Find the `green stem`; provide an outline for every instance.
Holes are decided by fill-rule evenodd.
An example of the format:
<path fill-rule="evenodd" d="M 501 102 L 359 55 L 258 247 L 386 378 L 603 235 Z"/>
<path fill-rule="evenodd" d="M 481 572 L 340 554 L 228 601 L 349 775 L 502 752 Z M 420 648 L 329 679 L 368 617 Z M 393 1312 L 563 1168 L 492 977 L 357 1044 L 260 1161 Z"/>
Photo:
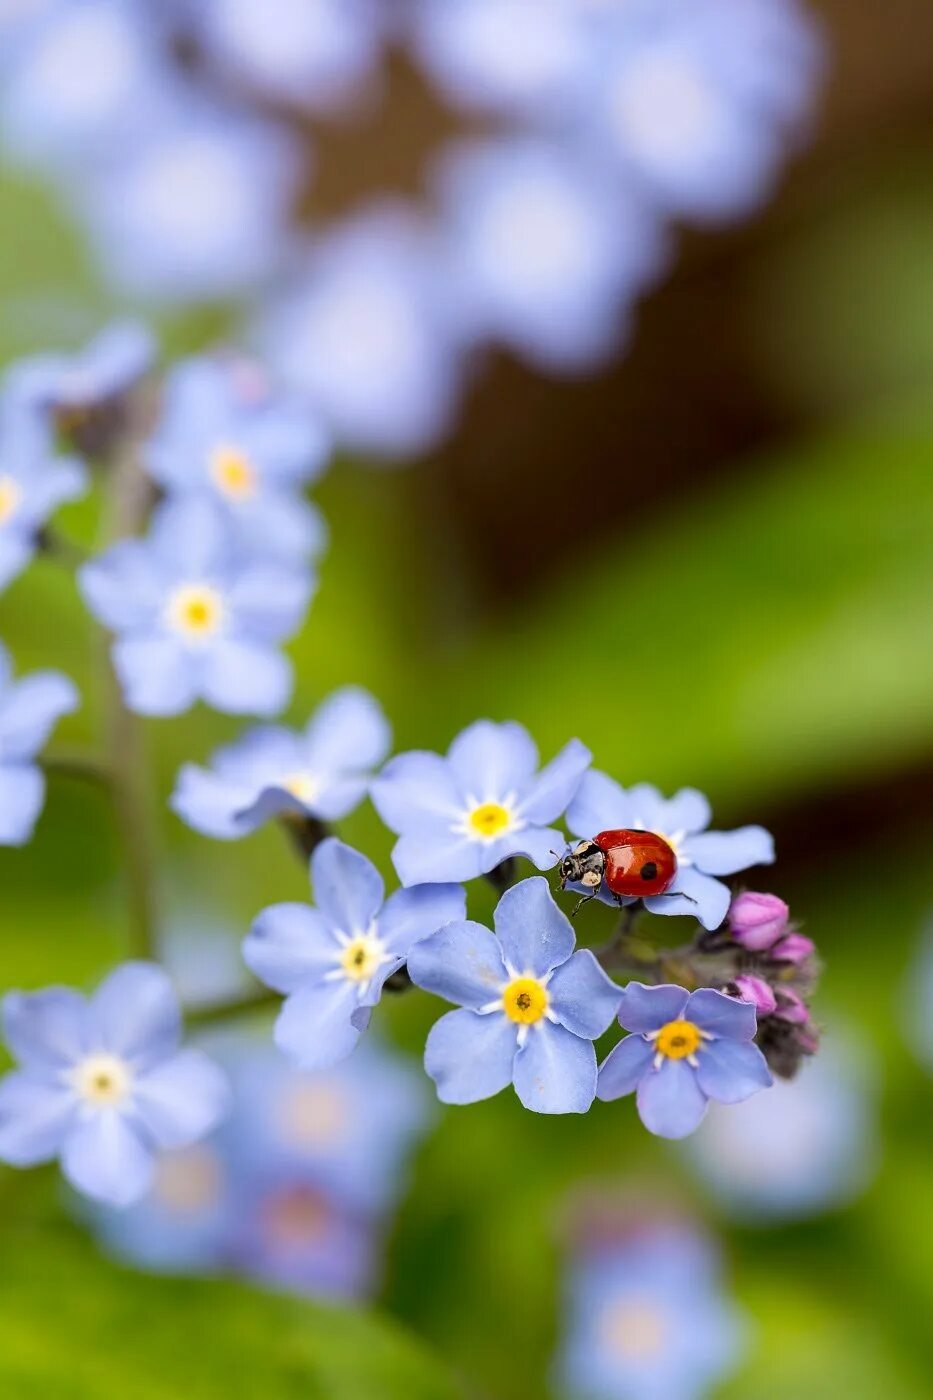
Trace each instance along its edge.
<path fill-rule="evenodd" d="M 281 995 L 271 990 L 260 989 L 236 998 L 189 1009 L 185 1013 L 186 1024 L 197 1026 L 208 1025 L 231 1018 L 273 1008 L 281 1003 Z"/>
<path fill-rule="evenodd" d="M 49 776 L 72 778 L 99 786 L 109 792 L 111 788 L 112 778 L 108 768 L 97 756 L 78 753 L 57 752 L 43 755 L 41 759 L 41 766 Z"/>

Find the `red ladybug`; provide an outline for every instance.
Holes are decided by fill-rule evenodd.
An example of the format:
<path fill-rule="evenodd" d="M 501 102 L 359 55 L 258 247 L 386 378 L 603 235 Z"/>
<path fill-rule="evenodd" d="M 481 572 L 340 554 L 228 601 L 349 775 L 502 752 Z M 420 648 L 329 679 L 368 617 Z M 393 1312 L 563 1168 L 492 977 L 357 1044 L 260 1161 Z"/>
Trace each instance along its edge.
<path fill-rule="evenodd" d="M 562 889 L 569 883 L 580 883 L 590 892 L 581 903 L 593 897 L 604 880 L 609 891 L 619 899 L 658 896 L 667 893 L 677 871 L 676 854 L 668 842 L 657 833 L 628 829 L 602 831 L 592 839 L 582 841 L 561 860 L 559 870 Z"/>

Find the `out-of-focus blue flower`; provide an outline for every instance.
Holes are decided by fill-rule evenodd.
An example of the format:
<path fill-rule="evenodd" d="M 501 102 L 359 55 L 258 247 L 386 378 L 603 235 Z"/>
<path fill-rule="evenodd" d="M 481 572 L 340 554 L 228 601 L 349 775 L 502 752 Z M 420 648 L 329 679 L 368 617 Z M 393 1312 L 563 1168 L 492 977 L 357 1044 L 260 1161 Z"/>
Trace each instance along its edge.
<path fill-rule="evenodd" d="M 111 159 L 90 171 L 72 196 L 93 237 L 95 249 L 109 279 L 134 295 L 179 302 L 215 299 L 252 290 L 278 268 L 289 251 L 288 216 L 299 178 L 300 160 L 288 134 L 276 126 L 216 107 L 193 105 L 177 98 L 170 108 L 170 119 L 152 121 L 152 130 L 138 140 L 122 144 Z"/>
<path fill-rule="evenodd" d="M 927 919 L 916 954 L 909 971 L 907 983 L 903 994 L 909 1005 L 909 1015 L 902 1020 L 905 1027 L 910 1026 L 909 1047 L 914 1055 L 919 1057 L 928 1069 L 933 1071 L 933 919 Z"/>
<path fill-rule="evenodd" d="M 152 367 L 156 351 L 155 341 L 150 331 L 138 322 L 127 321 L 110 324 L 81 349 L 73 353 L 54 353 L 31 356 L 19 362 L 8 371 L 6 383 L 13 397 L 41 412 L 65 415 L 66 423 L 71 415 L 79 415 L 115 402 Z"/>
<path fill-rule="evenodd" d="M 552 761 L 539 771 L 539 753 L 524 726 L 511 722 L 500 724 L 482 719 L 465 729 L 452 743 L 445 758 L 427 751 L 412 751 L 393 758 L 372 785 L 372 799 L 384 823 L 401 837 L 393 849 L 393 862 L 404 885 L 433 881 L 463 881 L 482 875 L 514 855 L 524 855 L 540 869 L 552 867 L 564 838 L 560 831 L 547 826 L 567 809 L 592 758 L 580 740 L 572 739 Z"/>
<path fill-rule="evenodd" d="M 310 572 L 297 566 L 245 559 L 217 510 L 204 500 L 161 506 L 146 539 L 121 541 L 81 569 L 78 581 L 91 612 L 116 635 L 112 657 L 129 707 L 147 715 L 175 715 L 188 709 L 198 699 L 229 713 L 275 714 L 287 703 L 292 687 L 292 667 L 276 648 L 297 630 L 307 608 L 311 590 Z"/>
<path fill-rule="evenodd" d="M 352 450 L 384 457 L 410 457 L 431 447 L 448 426 L 460 381 L 456 349 L 449 322 L 449 293 L 437 244 L 408 210 L 382 206 L 370 208 L 311 247 L 303 272 L 262 317 L 256 332 L 265 356 L 292 389 L 307 394 L 324 415 L 336 438 Z"/>
<path fill-rule="evenodd" d="M 380 57 L 387 15 L 381 0 L 266 0 L 258 7 L 254 0 L 196 0 L 190 9 L 200 37 L 212 58 L 219 60 L 234 76 L 263 93 L 314 112 L 338 110 L 360 95 L 366 80 L 372 76 Z"/>
<path fill-rule="evenodd" d="M 612 1050 L 599 1070 L 598 1098 L 608 1102 L 635 1091 L 641 1121 L 654 1134 L 677 1139 L 692 1134 L 704 1117 L 710 1098 L 726 1104 L 737 1104 L 773 1082 L 762 1052 L 753 1042 L 756 1031 L 755 1007 L 706 987 L 690 993 L 675 985 L 647 986 L 633 981 L 623 991 L 618 1022 L 631 1033 Z"/>
<path fill-rule="evenodd" d="M 202 357 L 181 362 L 168 376 L 159 422 L 144 451 L 149 473 L 168 494 L 205 497 L 216 502 L 245 545 L 257 554 L 300 559 L 321 549 L 325 527 L 315 509 L 300 496 L 301 489 L 320 475 L 327 463 L 328 443 L 318 420 L 307 406 L 273 394 L 259 369 L 249 363 Z"/>
<path fill-rule="evenodd" d="M 734 874 L 754 865 L 774 862 L 773 838 L 761 826 L 747 826 L 727 833 L 706 830 L 712 816 L 707 798 L 689 787 L 667 800 L 651 784 L 638 784 L 626 790 L 604 773 L 593 770 L 586 775 L 566 814 L 570 830 L 583 841 L 612 828 L 650 831 L 659 835 L 674 849 L 678 869 L 667 893 L 643 900 L 649 912 L 666 915 L 691 914 L 708 929 L 719 928 L 731 903 L 729 887 L 714 877 Z M 598 896 L 606 902 L 616 902 L 603 884 Z"/>
<path fill-rule="evenodd" d="M 590 50 L 580 11 L 567 0 L 417 0 L 411 13 L 412 39 L 419 57 L 447 98 L 466 107 L 502 112 L 552 126 L 567 116 L 566 108 L 590 73 Z"/>
<path fill-rule="evenodd" d="M 75 710 L 81 702 L 77 689 L 67 677 L 55 671 L 35 672 L 16 681 L 12 680 L 12 666 L 6 649 L 0 643 L 0 845 L 22 846 L 30 839 L 45 799 L 45 777 L 35 758 L 61 716 Z"/>
<path fill-rule="evenodd" d="M 181 1027 L 178 1002 L 165 971 L 151 963 L 126 963 L 105 979 L 90 1000 L 67 988 L 53 987 L 32 994 L 10 993 L 3 1000 L 4 1036 L 21 1066 L 0 1080 L 0 1158 L 16 1166 L 30 1166 L 59 1156 L 65 1177 L 79 1192 L 120 1207 L 140 1198 L 153 1182 L 155 1150 L 184 1147 L 208 1133 L 228 1109 L 229 1090 L 226 1078 L 212 1061 L 198 1049 L 179 1049 Z"/>
<path fill-rule="evenodd" d="M 768 194 L 789 141 L 806 114 L 816 83 L 821 54 L 812 22 L 794 0 L 709 0 L 699 7 L 688 0 L 637 0 L 605 16 L 599 36 L 598 54 L 588 100 L 588 139 L 614 152 L 625 176 L 638 178 L 663 212 L 701 222 L 742 216 L 758 205 Z"/>
<path fill-rule="evenodd" d="M 867 1186 L 877 1165 L 877 1135 L 869 1077 L 853 1046 L 843 1042 L 824 1046 L 819 1057 L 807 1061 L 793 1080 L 776 1080 L 771 1092 L 727 1109 L 714 1104 L 702 1126 L 690 1143 L 691 1160 L 714 1193 L 723 1210 L 739 1219 L 762 1223 L 809 1217 L 847 1204 Z"/>
<path fill-rule="evenodd" d="M 15 62 L 11 63 L 0 103 L 0 133 L 9 153 L 25 163 L 51 163 L 67 174 L 72 164 L 109 156 L 117 139 L 125 141 L 145 127 L 152 105 L 161 98 L 166 79 L 159 58 L 154 32 L 160 21 L 133 0 L 58 0 L 42 7 L 43 13 L 20 31 Z"/>
<path fill-rule="evenodd" d="M 544 140 L 517 138 L 467 144 L 447 153 L 440 167 L 438 181 L 442 227 L 448 243 L 453 288 L 459 297 L 458 314 L 466 333 L 506 342 L 540 364 L 565 369 L 584 369 L 606 353 L 621 338 L 631 305 L 656 270 L 664 252 L 659 227 L 636 190 L 623 195 L 581 154 Z"/>
<path fill-rule="evenodd" d="M 558 1364 L 560 1385 L 577 1400 L 692 1400 L 708 1396 L 715 1385 L 735 1369 L 744 1348 L 744 1319 L 723 1291 L 716 1256 L 704 1241 L 687 1228 L 653 1230 L 650 1226 L 639 1230 L 632 1238 L 606 1242 L 581 1257 L 570 1272 L 567 1289 L 565 1338 Z"/>
<path fill-rule="evenodd" d="M 368 791 L 373 769 L 384 759 L 392 741 L 389 726 L 376 699 L 358 687 L 344 687 L 324 700 L 301 733 L 278 727 L 255 728 L 213 755 L 210 769 L 187 764 L 181 768 L 170 805 L 193 828 L 218 839 L 234 839 L 252 832 L 272 816 L 310 816 L 326 821 L 341 820 L 361 802 Z"/>
<path fill-rule="evenodd" d="M 77 458 L 55 457 L 47 425 L 35 402 L 17 381 L 15 372 L 0 389 L 0 589 L 5 588 L 30 562 L 36 551 L 39 531 L 59 506 L 84 494 L 88 485 L 86 470 Z"/>
<path fill-rule="evenodd" d="M 569 921 L 552 900 L 545 878 L 532 876 L 504 892 L 494 913 L 495 935 L 477 922 L 453 922 L 412 947 L 408 963 L 410 976 L 417 985 L 463 1008 L 446 1014 L 432 1028 L 426 1045 L 425 1068 L 436 1083 L 441 1101 L 465 1105 L 491 1096 L 512 1083 L 524 1107 L 542 1113 L 586 1112 L 594 1099 L 597 1077 L 594 1040 L 607 1029 L 619 1005 L 622 990 L 609 979 L 589 950 L 574 951 L 575 938 Z"/>
<path fill-rule="evenodd" d="M 413 943 L 465 913 L 465 895 L 460 885 L 434 884 L 398 890 L 385 901 L 382 877 L 368 859 L 338 840 L 330 837 L 317 847 L 310 861 L 316 908 L 294 903 L 271 906 L 259 915 L 242 947 L 246 963 L 265 983 L 286 996 L 274 1030 L 278 1047 L 303 1068 L 326 1068 L 350 1054 L 366 1027 L 387 979 L 403 965 Z"/>

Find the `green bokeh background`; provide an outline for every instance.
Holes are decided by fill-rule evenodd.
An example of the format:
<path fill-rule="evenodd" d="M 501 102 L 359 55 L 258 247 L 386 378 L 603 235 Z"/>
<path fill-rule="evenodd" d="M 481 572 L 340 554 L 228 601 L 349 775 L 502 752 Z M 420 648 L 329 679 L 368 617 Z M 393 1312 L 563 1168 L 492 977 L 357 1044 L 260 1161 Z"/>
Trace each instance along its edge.
<path fill-rule="evenodd" d="M 560 1322 L 560 1267 L 569 1194 L 588 1182 L 621 1194 L 639 1183 L 696 1211 L 722 1238 L 731 1288 L 754 1324 L 746 1364 L 717 1394 L 739 1400 L 779 1396 L 917 1399 L 931 1394 L 933 1167 L 930 1082 L 916 1051 L 932 1034 L 908 995 L 908 975 L 933 894 L 933 397 L 933 182 L 929 160 L 905 156 L 840 184 L 816 215 L 783 233 L 742 288 L 752 355 L 790 414 L 793 430 L 664 500 L 634 529 L 588 542 L 577 531 L 527 586 L 490 604 L 465 556 L 452 505 L 437 495 L 431 464 L 391 473 L 341 461 L 316 493 L 333 537 L 309 623 L 291 648 L 299 678 L 290 716 L 298 721 L 337 683 L 368 685 L 390 713 L 398 747 L 441 748 L 476 715 L 523 720 L 547 757 L 575 733 L 619 780 L 698 785 L 709 793 L 720 825 L 763 820 L 777 832 L 779 864 L 772 880 L 819 942 L 828 964 L 816 1014 L 856 1039 L 878 1067 L 880 1170 L 855 1205 L 818 1220 L 766 1231 L 728 1225 L 704 1196 L 683 1153 L 639 1130 L 631 1104 L 598 1105 L 584 1119 L 550 1120 L 523 1113 L 511 1095 L 444 1115 L 416 1161 L 413 1187 L 395 1227 L 378 1307 L 351 1314 L 255 1292 L 240 1284 L 153 1280 L 114 1268 L 63 1217 L 54 1173 L 0 1174 L 0 1392 L 14 1400 L 152 1400 L 165 1396 L 417 1400 L 472 1395 L 508 1400 L 543 1395 Z M 59 980 L 87 987 L 124 954 L 127 918 L 117 842 L 107 799 L 73 779 L 56 776 L 36 839 L 25 851 L 0 851 L 0 983 L 28 988 Z M 172 920 L 212 918 L 238 938 L 265 903 L 306 895 L 305 876 L 279 833 L 269 829 L 234 847 L 196 837 L 165 806 L 180 761 L 201 758 L 240 726 L 203 710 L 145 728 L 162 862 L 160 897 Z M 5 180 L 0 208 L 0 352 L 5 358 L 42 343 L 42 306 L 76 306 L 79 321 L 106 303 L 72 234 L 37 188 Z M 103 726 L 98 641 L 67 573 L 43 559 L 0 600 L 0 633 L 23 671 L 54 663 L 78 679 L 87 702 L 57 733 L 55 751 L 95 749 Z M 387 1035 L 416 1055 L 438 1006 L 414 995 L 380 1009 Z M 342 828 L 389 873 L 390 838 L 367 807 Z M 225 318 L 164 321 L 170 353 L 200 345 Z M 97 502 L 63 511 L 61 526 L 76 539 L 94 540 Z M 571 511 L 594 486 L 579 462 L 568 459 L 562 508 Z M 601 938 L 600 910 L 580 917 L 581 938 Z M 491 895 L 471 893 L 475 916 L 490 912 Z"/>

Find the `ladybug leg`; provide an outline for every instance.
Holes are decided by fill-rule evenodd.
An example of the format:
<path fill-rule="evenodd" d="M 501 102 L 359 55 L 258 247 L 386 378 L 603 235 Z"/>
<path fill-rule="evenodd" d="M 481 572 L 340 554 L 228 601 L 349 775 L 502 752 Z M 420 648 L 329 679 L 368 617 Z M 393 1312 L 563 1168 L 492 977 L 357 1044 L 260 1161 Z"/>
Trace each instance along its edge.
<path fill-rule="evenodd" d="M 582 907 L 596 897 L 595 894 L 591 894 L 582 896 L 570 912 L 569 918 L 573 919 Z"/>
<path fill-rule="evenodd" d="M 697 901 L 692 897 L 687 895 L 681 891 L 667 891 L 659 895 L 648 896 L 652 898 L 668 898 L 679 897 L 684 899 L 693 904 L 697 904 Z"/>

